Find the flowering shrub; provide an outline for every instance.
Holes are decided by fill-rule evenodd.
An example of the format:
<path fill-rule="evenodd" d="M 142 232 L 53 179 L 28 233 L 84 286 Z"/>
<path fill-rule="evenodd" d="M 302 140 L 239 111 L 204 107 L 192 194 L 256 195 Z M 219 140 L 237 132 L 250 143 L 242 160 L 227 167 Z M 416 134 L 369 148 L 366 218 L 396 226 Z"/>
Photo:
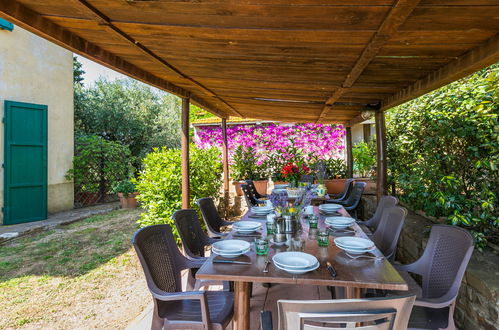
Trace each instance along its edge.
<path fill-rule="evenodd" d="M 305 164 L 297 165 L 293 163 L 288 163 L 282 168 L 281 173 L 286 180 L 287 181 L 292 183 L 296 185 L 296 184 L 300 179 L 302 176 L 307 174 L 311 171 L 310 170 Z"/>
<path fill-rule="evenodd" d="M 291 152 L 298 150 L 302 151 L 306 161 L 313 161 L 319 159 L 323 159 L 336 158 L 344 147 L 343 140 L 345 133 L 343 126 L 339 125 L 313 124 L 298 124 L 293 126 L 278 124 L 267 124 L 261 125 L 249 124 L 243 125 L 229 125 L 227 128 L 228 148 L 231 155 L 240 144 L 245 149 L 254 148 L 257 154 L 257 164 L 260 165 L 269 158 L 269 156 L 275 153 L 281 154 L 288 162 L 295 155 Z M 221 148 L 222 144 L 222 136 L 221 127 L 215 126 L 198 127 L 195 139 L 196 145 L 200 148 L 214 147 Z"/>

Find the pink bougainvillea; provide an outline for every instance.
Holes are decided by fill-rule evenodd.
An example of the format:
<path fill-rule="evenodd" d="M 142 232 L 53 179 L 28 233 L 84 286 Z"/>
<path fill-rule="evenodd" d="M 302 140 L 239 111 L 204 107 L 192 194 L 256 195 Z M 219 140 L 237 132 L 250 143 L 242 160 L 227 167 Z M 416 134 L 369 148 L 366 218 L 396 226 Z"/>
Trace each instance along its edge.
<path fill-rule="evenodd" d="M 339 157 L 344 147 L 343 139 L 345 135 L 344 127 L 340 125 L 314 124 L 298 124 L 294 125 L 276 124 L 257 124 L 228 125 L 227 132 L 229 152 L 231 153 L 240 145 L 246 149 L 251 147 L 255 149 L 259 157 L 257 162 L 260 163 L 266 159 L 270 153 L 278 153 L 282 155 L 286 158 L 286 148 L 292 146 L 301 151 L 304 157 L 311 159 L 329 159 Z M 220 126 L 202 126 L 197 127 L 195 141 L 196 145 L 200 148 L 215 147 L 221 148 L 222 144 L 222 134 Z"/>

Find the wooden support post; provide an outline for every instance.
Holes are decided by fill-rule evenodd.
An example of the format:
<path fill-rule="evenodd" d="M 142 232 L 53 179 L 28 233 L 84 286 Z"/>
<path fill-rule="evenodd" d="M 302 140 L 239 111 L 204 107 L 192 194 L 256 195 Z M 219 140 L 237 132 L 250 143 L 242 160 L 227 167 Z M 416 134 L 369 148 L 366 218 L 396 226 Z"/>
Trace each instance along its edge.
<path fill-rule="evenodd" d="M 376 139 L 377 161 L 377 196 L 378 202 L 381 197 L 387 193 L 387 172 L 386 149 L 386 132 L 384 112 L 381 111 L 377 111 L 375 116 L 376 130 Z"/>
<path fill-rule="evenodd" d="M 371 136 L 371 124 L 363 124 L 363 138 L 365 142 L 368 142 Z"/>
<path fill-rule="evenodd" d="M 226 118 L 222 118 L 222 131 L 223 151 L 222 149 L 223 157 L 223 177 L 224 199 L 224 209 L 225 217 L 228 218 L 229 195 L 229 161 L 228 148 L 227 129 L 227 125 Z"/>
<path fill-rule="evenodd" d="M 346 142 L 347 162 L 347 178 L 352 178 L 353 176 L 353 164 L 352 143 L 352 138 L 351 127 L 347 126 L 346 129 Z"/>
<path fill-rule="evenodd" d="M 190 208 L 190 191 L 189 182 L 190 184 L 189 175 L 189 108 L 190 102 L 189 98 L 182 98 L 182 106 L 181 123 L 182 127 L 181 142 L 181 155 L 182 167 L 181 171 L 182 181 L 182 208 L 186 209 Z"/>

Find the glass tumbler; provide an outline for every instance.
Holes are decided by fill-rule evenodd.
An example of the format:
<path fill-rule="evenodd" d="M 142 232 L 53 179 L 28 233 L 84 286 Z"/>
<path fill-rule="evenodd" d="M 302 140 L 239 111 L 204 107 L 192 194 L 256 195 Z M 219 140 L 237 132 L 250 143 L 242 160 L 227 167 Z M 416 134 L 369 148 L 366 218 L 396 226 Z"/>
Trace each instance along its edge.
<path fill-rule="evenodd" d="M 259 238 L 255 238 L 254 242 L 255 246 L 255 251 L 257 255 L 267 255 L 269 248 L 269 244 L 267 240 L 265 239 Z"/>
<path fill-rule="evenodd" d="M 329 233 L 326 231 L 321 231 L 317 234 L 317 238 L 318 246 L 323 247 L 327 247 L 329 243 Z"/>
<path fill-rule="evenodd" d="M 314 215 L 310 215 L 312 216 L 309 216 L 309 227 L 312 228 L 317 228 L 318 226 L 318 217 Z"/>

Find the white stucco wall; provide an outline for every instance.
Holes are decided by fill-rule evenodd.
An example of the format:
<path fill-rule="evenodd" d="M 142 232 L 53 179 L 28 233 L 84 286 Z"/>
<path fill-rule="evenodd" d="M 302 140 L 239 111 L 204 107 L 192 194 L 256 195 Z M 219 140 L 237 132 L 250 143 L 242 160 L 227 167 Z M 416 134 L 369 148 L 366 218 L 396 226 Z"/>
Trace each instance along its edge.
<path fill-rule="evenodd" d="M 74 130 L 72 53 L 15 25 L 13 32 L 0 29 L 0 114 L 4 115 L 4 100 L 41 104 L 48 105 L 48 212 L 52 213 L 73 208 L 73 183 L 65 179 L 65 173 L 71 168 L 74 146 L 73 134 Z M 4 156 L 4 137 L 3 124 L 0 128 L 0 161 L 3 162 Z M 0 203 L 3 207 L 3 195 L 4 185 L 2 172 L 0 176 Z"/>

